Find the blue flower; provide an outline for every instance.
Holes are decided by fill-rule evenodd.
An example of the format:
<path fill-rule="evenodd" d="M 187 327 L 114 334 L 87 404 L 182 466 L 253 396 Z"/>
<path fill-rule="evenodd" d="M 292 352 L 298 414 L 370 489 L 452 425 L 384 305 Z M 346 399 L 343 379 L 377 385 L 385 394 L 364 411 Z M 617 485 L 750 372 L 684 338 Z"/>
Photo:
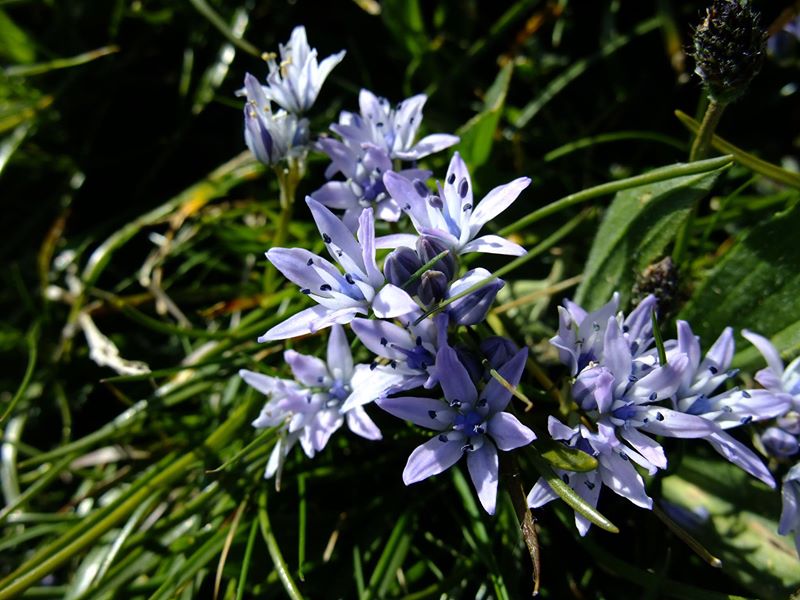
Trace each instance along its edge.
<path fill-rule="evenodd" d="M 423 181 L 419 179 L 411 180 L 393 172 L 385 173 L 383 181 L 390 195 L 410 218 L 418 234 L 437 238 L 458 254 L 477 252 L 519 256 L 525 254 L 525 250 L 520 246 L 496 235 L 487 235 L 475 237 L 482 227 L 512 204 L 523 190 L 530 184 L 530 178 L 523 177 L 493 189 L 478 203 L 474 202 L 469 171 L 457 151 L 451 160 L 444 184 L 438 184 L 438 194 L 432 194 Z M 379 239 L 379 246 L 383 248 L 405 246 L 413 247 L 416 235 L 400 234 Z"/>
<path fill-rule="evenodd" d="M 415 143 L 415 139 L 422 120 L 422 109 L 427 99 L 423 93 L 407 99 L 397 105 L 396 109 L 392 107 L 387 99 L 377 97 L 370 91 L 362 89 L 359 95 L 360 114 L 343 111 L 340 116 L 338 124 L 331 125 L 331 130 L 338 134 L 349 148 L 358 149 L 368 145 L 381 150 L 391 160 L 415 161 L 456 144 L 459 140 L 458 136 L 447 134 L 431 134 Z"/>
<path fill-rule="evenodd" d="M 345 177 L 344 181 L 336 180 L 327 182 L 311 195 L 316 200 L 327 207 L 344 211 L 343 222 L 353 230 L 358 216 L 365 207 L 373 207 L 377 219 L 389 222 L 397 222 L 402 213 L 396 201 L 388 195 L 383 180 L 383 175 L 393 169 L 393 164 L 386 151 L 371 144 L 355 147 L 331 138 L 322 138 L 317 141 L 317 147 L 331 158 L 332 162 L 326 170 L 326 177 L 330 178 L 340 173 Z M 429 171 L 414 168 L 396 172 L 398 176 L 413 179 L 427 179 L 430 175 Z"/>
<path fill-rule="evenodd" d="M 319 64 L 316 50 L 309 47 L 304 26 L 298 26 L 293 30 L 288 43 L 279 45 L 280 63 L 276 62 L 274 54 L 268 60 L 269 73 L 264 91 L 265 96 L 292 114 L 301 115 L 312 107 L 325 80 L 332 70 L 343 58 L 345 54 L 344 50 L 326 58 Z"/>
<path fill-rule="evenodd" d="M 378 268 L 375 259 L 374 223 L 371 209 L 364 209 L 360 215 L 358 230 L 355 237 L 346 226 L 324 206 L 309 197 L 306 200 L 330 256 L 337 262 L 344 272 L 327 260 L 307 250 L 299 248 L 273 248 L 267 252 L 267 257 L 280 272 L 300 287 L 302 292 L 319 304 L 304 310 L 275 326 L 260 337 L 259 341 L 279 340 L 315 332 L 337 323 L 346 325 L 358 314 L 368 314 L 371 309 L 378 318 L 394 318 L 420 308 L 405 291 L 391 284 L 385 284 L 384 277 Z"/>
<path fill-rule="evenodd" d="M 637 472 L 630 459 L 630 450 L 619 441 L 612 426 L 600 423 L 595 433 L 583 425 L 570 428 L 551 416 L 548 419 L 548 431 L 553 439 L 561 441 L 571 447 L 576 448 L 596 458 L 598 462 L 598 468 L 587 472 L 573 472 L 556 469 L 556 474 L 592 507 L 596 507 L 603 484 L 641 508 L 652 509 L 652 499 L 647 495 L 643 479 Z M 530 491 L 527 498 L 528 506 L 532 508 L 538 508 L 559 497 L 544 478 L 540 478 Z M 575 512 L 575 523 L 580 535 L 585 536 L 592 524 L 579 513 Z"/>
<path fill-rule="evenodd" d="M 245 92 L 247 99 L 244 109 L 244 135 L 247 146 L 259 161 L 268 165 L 273 165 L 287 158 L 301 156 L 307 151 L 309 134 L 307 119 L 300 119 L 295 115 L 281 110 L 274 113 L 262 87 L 249 72 L 245 77 Z"/>
<path fill-rule="evenodd" d="M 575 375 L 591 363 L 601 362 L 606 354 L 604 348 L 606 328 L 610 317 L 615 316 L 632 357 L 638 357 L 651 347 L 654 340 L 652 333 L 651 313 L 657 302 L 655 296 L 649 295 L 641 301 L 627 318 L 619 311 L 619 294 L 615 292 L 610 301 L 599 309 L 591 313 L 569 300 L 564 301 L 565 307 L 558 307 L 559 317 L 559 328 L 556 335 L 549 342 L 558 349 L 561 362 L 569 367 L 571 375 Z"/>
<path fill-rule="evenodd" d="M 403 473 L 404 483 L 409 485 L 445 471 L 466 454 L 468 470 L 483 507 L 490 515 L 495 513 L 498 482 L 498 450 L 508 451 L 528 444 L 535 439 L 535 434 L 512 415 L 504 411 L 511 398 L 511 391 L 493 379 L 479 393 L 453 348 L 445 345 L 438 350 L 435 366 L 448 374 L 440 380 L 445 399 L 414 397 L 385 398 L 378 400 L 378 405 L 391 414 L 437 432 L 435 436 L 412 452 Z M 527 356 L 527 347 L 514 354 L 511 360 L 499 369 L 499 373 L 514 387 L 519 383 Z"/>
<path fill-rule="evenodd" d="M 766 360 L 768 366 L 757 372 L 754 379 L 766 389 L 754 390 L 750 393 L 760 392 L 768 395 L 776 405 L 783 406 L 783 410 L 774 415 L 778 417 L 775 426 L 770 427 L 761 435 L 761 441 L 769 452 L 779 457 L 787 457 L 796 454 L 800 448 L 797 437 L 800 432 L 800 356 L 785 367 L 776 348 L 765 337 L 744 329 L 743 336 L 755 346 Z"/>
<path fill-rule="evenodd" d="M 392 393 L 422 386 L 429 388 L 435 387 L 437 379 L 434 374 L 437 352 L 440 340 L 446 333 L 446 324 L 440 319 L 424 319 L 417 324 L 413 323 L 421 314 L 421 310 L 407 314 L 402 318 L 405 322 L 402 326 L 384 320 L 355 318 L 351 324 L 353 331 L 363 345 L 386 363 L 390 369 L 403 378 L 393 389 Z M 375 369 L 381 368 L 376 361 Z"/>
<path fill-rule="evenodd" d="M 349 345 L 342 326 L 334 325 L 328 341 L 326 361 L 288 349 L 283 356 L 294 376 L 294 380 L 281 379 L 242 369 L 239 374 L 249 385 L 268 396 L 268 401 L 252 425 L 257 428 L 281 427 L 281 435 L 267 463 L 265 478 L 280 476 L 281 465 L 294 444 L 299 442 L 306 455 L 311 458 L 325 447 L 331 436 L 345 423 L 353 433 L 370 440 L 381 440 L 381 433 L 366 413 L 363 405 L 382 396 L 397 378 L 389 373 L 375 374 L 367 364 L 354 365 Z"/>

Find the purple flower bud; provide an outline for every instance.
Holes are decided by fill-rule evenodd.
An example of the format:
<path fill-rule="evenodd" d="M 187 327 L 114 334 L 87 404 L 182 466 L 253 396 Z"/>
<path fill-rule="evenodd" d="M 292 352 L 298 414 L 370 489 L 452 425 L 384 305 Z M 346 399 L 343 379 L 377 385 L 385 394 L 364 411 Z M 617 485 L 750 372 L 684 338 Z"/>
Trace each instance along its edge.
<path fill-rule="evenodd" d="M 447 291 L 448 285 L 448 280 L 444 273 L 434 270 L 428 270 L 421 277 L 417 294 L 420 300 L 426 305 L 430 305 L 443 299 Z"/>
<path fill-rule="evenodd" d="M 473 383 L 477 384 L 482 378 L 484 369 L 478 357 L 472 352 L 466 348 L 459 346 L 454 347 L 459 360 L 464 366 L 466 368 Z"/>
<path fill-rule="evenodd" d="M 451 303 L 448 307 L 448 312 L 452 321 L 459 325 L 474 325 L 484 320 L 498 292 L 504 285 L 504 281 L 499 279 L 495 279 L 474 292 Z"/>
<path fill-rule="evenodd" d="M 511 360 L 518 350 L 517 346 L 510 339 L 500 336 L 491 336 L 481 341 L 480 345 L 480 349 L 482 353 L 489 361 L 492 368 L 497 369 Z"/>
<path fill-rule="evenodd" d="M 384 274 L 389 283 L 404 289 L 411 295 L 416 295 L 420 284 L 419 279 L 407 287 L 404 287 L 411 277 L 423 264 L 413 249 L 406 247 L 399 247 L 388 255 L 385 260 L 384 267 Z"/>
<path fill-rule="evenodd" d="M 258 116 L 252 106 L 248 105 L 244 107 L 245 123 L 245 138 L 247 146 L 255 156 L 258 161 L 268 165 L 272 164 L 273 150 L 273 140 L 271 135 L 265 124 L 264 120 Z"/>
<path fill-rule="evenodd" d="M 438 239 L 430 236 L 422 235 L 417 239 L 416 246 L 417 253 L 422 264 L 426 264 L 444 251 L 449 250 L 448 246 Z M 448 281 L 451 281 L 456 271 L 456 262 L 454 253 L 450 252 L 431 266 L 431 269 L 442 272 Z"/>
<path fill-rule="evenodd" d="M 761 436 L 761 440 L 765 448 L 772 454 L 779 457 L 788 457 L 797 453 L 799 448 L 797 438 L 777 427 L 768 427 Z"/>

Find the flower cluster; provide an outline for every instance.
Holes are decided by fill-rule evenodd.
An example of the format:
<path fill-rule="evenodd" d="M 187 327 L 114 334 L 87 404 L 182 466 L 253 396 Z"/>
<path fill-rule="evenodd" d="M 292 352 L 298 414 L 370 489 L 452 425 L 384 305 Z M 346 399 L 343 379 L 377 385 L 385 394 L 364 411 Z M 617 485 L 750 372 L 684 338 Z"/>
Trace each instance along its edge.
<path fill-rule="evenodd" d="M 783 478 L 782 496 L 783 505 L 779 526 L 780 535 L 794 534 L 795 543 L 800 554 L 800 464 L 797 460 L 800 452 L 800 443 L 797 438 L 800 434 L 800 356 L 785 367 L 779 353 L 769 340 L 753 332 L 745 330 L 742 335 L 759 350 L 768 365 L 754 376 L 756 381 L 763 386 L 762 392 L 768 395 L 774 404 L 782 406 L 783 410 L 775 414 L 776 420 L 761 433 L 760 441 L 767 452 L 783 462 L 795 461 L 793 465 Z"/>
<path fill-rule="evenodd" d="M 491 190 L 481 201 L 475 199 L 468 167 L 456 152 L 442 181 L 432 190 L 428 183 L 431 172 L 416 168 L 416 161 L 458 143 L 457 136 L 436 133 L 416 140 L 426 96 L 416 95 L 393 107 L 367 90 L 360 91 L 360 113 L 343 112 L 331 129 L 340 139 L 321 137 L 314 146 L 332 159 L 326 177 L 343 176 L 345 180 L 331 180 L 305 199 L 328 256 L 321 256 L 306 248 L 270 248 L 266 258 L 314 304 L 284 320 L 258 338 L 263 343 L 330 331 L 327 362 L 288 349 L 284 356 L 295 378 L 290 381 L 242 370 L 244 380 L 270 398 L 254 426 L 280 429 L 280 440 L 269 459 L 265 477 L 276 476 L 286 455 L 297 441 L 309 458 L 324 448 L 332 434 L 345 422 L 356 435 L 375 440 L 382 436 L 363 408 L 373 402 L 389 413 L 434 431 L 435 435 L 412 452 L 402 478 L 408 485 L 448 469 L 464 454 L 481 502 L 490 514 L 495 510 L 498 480 L 498 452 L 525 446 L 536 436 L 506 409 L 522 374 L 528 352 L 501 338 L 463 339 L 459 330 L 482 322 L 503 283 L 483 267 L 464 268 L 459 257 L 465 253 L 524 254 L 525 249 L 496 235 L 477 236 L 483 226 L 508 207 L 531 182 L 525 176 Z M 253 107 L 274 101 L 296 116 L 310 107 L 325 76 L 341 56 L 331 57 L 317 67 L 314 51 L 308 49 L 304 33 L 299 27 L 281 53 L 286 69 L 272 62 L 266 88 L 247 76 L 246 141 L 258 158 L 268 163 L 290 155 L 296 143 Z M 344 327 L 348 324 L 372 361 L 354 366 Z M 375 225 L 381 221 L 408 223 L 410 232 L 378 236 Z M 426 395 L 404 395 L 418 388 Z M 378 252 L 391 250 L 382 260 Z"/>
<path fill-rule="evenodd" d="M 305 113 L 312 105 L 325 78 L 343 56 L 343 52 L 318 62 L 300 26 L 280 49 L 281 63 L 270 57 L 266 87 L 246 76 L 245 141 L 259 160 L 268 164 L 301 158 L 312 147 L 328 155 L 327 182 L 305 199 L 327 257 L 302 247 L 272 247 L 265 256 L 307 298 L 310 305 L 267 330 L 258 341 L 273 342 L 313 335 L 328 335 L 326 360 L 289 350 L 283 353 L 294 379 L 282 379 L 243 369 L 242 379 L 269 398 L 254 427 L 277 429 L 279 438 L 268 461 L 265 476 L 279 478 L 285 458 L 297 442 L 309 458 L 325 448 L 332 434 L 346 424 L 354 434 L 372 441 L 383 436 L 366 411 L 373 406 L 433 433 L 412 450 L 401 477 L 408 486 L 443 472 L 466 456 L 466 466 L 483 508 L 492 515 L 497 507 L 500 451 L 510 451 L 530 445 L 538 436 L 508 408 L 525 372 L 529 350 L 506 338 L 490 335 L 483 322 L 504 282 L 462 256 L 476 252 L 521 257 L 526 249 L 496 234 L 480 234 L 483 227 L 510 206 L 531 183 L 525 176 L 494 188 L 478 201 L 466 162 L 455 151 L 443 178 L 430 185 L 431 172 L 417 167 L 417 161 L 456 144 L 459 138 L 442 132 L 418 138 L 426 96 L 417 94 L 393 108 L 388 101 L 361 89 L 358 113 L 344 111 L 330 129 L 337 137 L 321 136 L 312 145 Z M 722 457 L 774 488 L 774 477 L 756 454 L 728 432 L 740 426 L 775 419 L 761 436 L 762 447 L 783 460 L 800 454 L 800 358 L 786 368 L 768 340 L 745 330 L 770 365 L 755 376 L 764 389 L 732 387 L 733 331 L 727 327 L 705 353 L 687 321 L 677 321 L 677 337 L 663 342 L 654 330 L 659 301 L 644 290 L 675 291 L 668 260 L 655 275 L 657 286 L 638 285 L 639 303 L 627 316 L 620 311 L 618 294 L 593 313 L 568 300 L 559 310 L 559 328 L 551 342 L 571 377 L 572 412 L 546 418 L 549 436 L 596 459 L 596 468 L 585 472 L 555 471 L 589 506 L 596 507 L 603 486 L 642 508 L 654 507 L 642 474 L 655 475 L 669 466 L 663 438 L 706 440 Z M 784 479 L 781 533 L 795 532 L 800 548 L 800 465 L 793 466 Z M 527 498 L 530 507 L 537 508 L 559 496 L 543 476 L 534 484 Z M 592 523 L 578 510 L 574 522 L 584 536 Z M 365 361 L 354 365 L 353 351 Z M 348 342 L 347 325 L 356 339 Z M 273 113 L 272 101 L 282 108 Z"/>
<path fill-rule="evenodd" d="M 678 339 L 665 341 L 660 349 L 656 345 L 651 316 L 656 311 L 656 298 L 648 295 L 627 317 L 618 311 L 619 298 L 616 294 L 611 301 L 591 314 L 568 300 L 565 308 L 559 308 L 560 320 L 558 333 L 551 341 L 574 377 L 572 395 L 577 405 L 576 422 L 581 415 L 581 422 L 569 426 L 550 416 L 548 428 L 552 437 L 593 456 L 598 462 L 598 469 L 585 473 L 559 472 L 563 480 L 592 506 L 596 506 L 603 484 L 639 507 L 652 509 L 652 500 L 647 494 L 642 477 L 632 464 L 637 464 L 652 475 L 668 466 L 663 446 L 652 436 L 705 440 L 726 459 L 773 487 L 774 481 L 769 471 L 753 452 L 725 431 L 732 428 L 773 417 L 786 411 L 786 398 L 765 391 L 734 388 L 719 391 L 720 386 L 738 373 L 730 368 L 734 350 L 732 330 L 728 327 L 705 355 L 701 357 L 700 343 L 687 322 L 678 320 Z M 540 479 L 527 497 L 530 507 L 539 507 L 557 497 L 544 479 Z M 576 525 L 584 536 L 591 524 L 586 518 L 576 512 Z"/>

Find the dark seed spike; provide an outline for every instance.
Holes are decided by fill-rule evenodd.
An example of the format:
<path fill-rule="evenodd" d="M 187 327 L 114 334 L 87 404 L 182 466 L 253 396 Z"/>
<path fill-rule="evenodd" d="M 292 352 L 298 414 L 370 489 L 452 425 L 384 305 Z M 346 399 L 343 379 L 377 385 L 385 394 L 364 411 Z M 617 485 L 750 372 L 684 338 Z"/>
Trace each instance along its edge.
<path fill-rule="evenodd" d="M 330 291 L 332 290 L 332 286 L 328 284 L 324 284 L 320 286 L 320 290 L 323 291 Z"/>
<path fill-rule="evenodd" d="M 323 240 L 326 244 L 330 244 L 332 242 L 332 238 L 326 233 L 323 233 L 322 236 Z"/>
<path fill-rule="evenodd" d="M 385 346 L 388 344 L 388 340 L 384 337 L 381 337 L 380 342 L 381 345 Z"/>
<path fill-rule="evenodd" d="M 447 183 L 451 185 L 455 182 L 455 179 L 456 177 L 454 173 L 452 173 L 448 176 L 447 181 Z"/>
<path fill-rule="evenodd" d="M 313 265 L 313 259 L 309 258 L 307 262 L 308 267 Z"/>
<path fill-rule="evenodd" d="M 437 417 L 437 412 L 434 410 L 430 410 L 429 409 L 428 414 L 431 419 L 436 419 Z"/>
<path fill-rule="evenodd" d="M 664 415 L 660 412 L 657 412 L 656 415 L 656 420 L 660 422 L 664 421 L 665 419 Z"/>

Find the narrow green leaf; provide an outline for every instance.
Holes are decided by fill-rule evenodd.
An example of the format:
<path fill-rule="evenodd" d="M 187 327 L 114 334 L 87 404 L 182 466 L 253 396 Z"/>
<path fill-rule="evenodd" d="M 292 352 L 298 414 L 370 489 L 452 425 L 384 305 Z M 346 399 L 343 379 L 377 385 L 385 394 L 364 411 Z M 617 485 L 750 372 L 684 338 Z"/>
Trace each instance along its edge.
<path fill-rule="evenodd" d="M 34 41 L 18 26 L 12 21 L 5 11 L 0 10 L 0 38 L 3 42 L 0 46 L 0 57 L 11 62 L 26 64 L 32 63 L 35 59 L 36 54 Z"/>
<path fill-rule="evenodd" d="M 483 110 L 472 118 L 456 132 L 462 139 L 456 148 L 473 171 L 485 163 L 489 158 L 497 129 L 504 105 L 513 70 L 513 62 L 509 61 L 501 69 L 492 85 L 486 93 Z"/>
<path fill-rule="evenodd" d="M 718 169 L 712 172 L 679 177 L 622 191 L 615 196 L 596 234 L 584 271 L 584 278 L 576 292 L 575 301 L 590 310 L 594 310 L 609 300 L 614 291 L 619 291 L 624 305 L 628 299 L 636 274 L 661 257 L 674 238 L 695 204 L 708 193 L 722 170 Z"/>
<path fill-rule="evenodd" d="M 800 174 L 789 171 L 778 166 L 758 158 L 733 145 L 715 134 L 712 139 L 712 146 L 721 152 L 733 156 L 736 161 L 755 172 L 775 181 L 800 189 Z M 675 114 L 682 123 L 695 134 L 699 128 L 699 123 L 681 111 L 676 109 Z"/>
<path fill-rule="evenodd" d="M 410 548 L 411 536 L 409 529 L 409 511 L 401 514 L 392 530 L 370 578 L 363 596 L 366 600 L 385 597 L 389 587 L 396 577 L 397 569 L 401 567 Z"/>
<path fill-rule="evenodd" d="M 505 236 L 520 230 L 542 219 L 557 213 L 572 206 L 597 198 L 633 188 L 651 184 L 682 176 L 709 172 L 729 164 L 733 158 L 729 156 L 725 156 L 691 163 L 680 163 L 656 169 L 644 174 L 616 181 L 609 182 L 571 194 L 549 204 L 530 213 L 516 222 L 500 230 L 499 234 Z"/>
<path fill-rule="evenodd" d="M 268 551 L 286 593 L 291 600 L 302 600 L 303 597 L 291 574 L 272 530 L 267 510 L 267 493 L 266 488 L 263 488 L 258 500 L 258 518 L 262 535 L 267 545 Z"/>
<path fill-rule="evenodd" d="M 541 438 L 536 443 L 541 456 L 545 460 L 553 467 L 559 469 L 577 472 L 586 472 L 591 471 L 597 468 L 598 464 L 597 460 L 588 454 L 575 448 L 566 446 L 558 441 Z"/>
<path fill-rule="evenodd" d="M 619 528 L 588 503 L 565 483 L 552 469 L 547 461 L 546 462 L 532 446 L 529 456 L 537 470 L 546 481 L 553 491 L 574 510 L 582 515 L 592 523 L 603 529 L 612 533 L 619 533 Z"/>

